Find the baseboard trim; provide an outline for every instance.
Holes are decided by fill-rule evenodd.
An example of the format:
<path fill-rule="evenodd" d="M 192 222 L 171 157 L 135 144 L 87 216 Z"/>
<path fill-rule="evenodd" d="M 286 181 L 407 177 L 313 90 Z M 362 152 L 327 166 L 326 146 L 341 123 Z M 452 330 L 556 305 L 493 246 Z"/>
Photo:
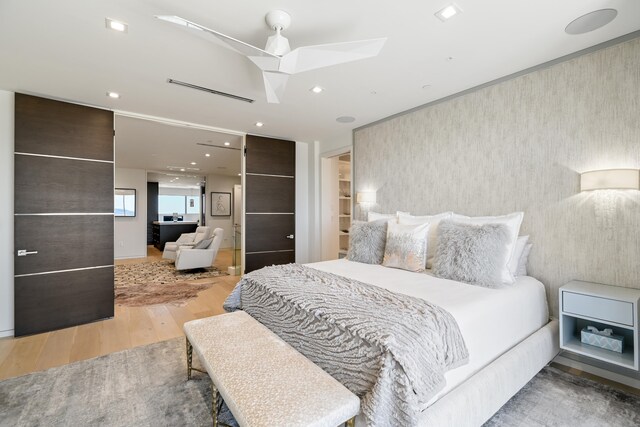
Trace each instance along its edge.
<path fill-rule="evenodd" d="M 8 330 L 0 331 L 0 338 L 11 337 L 15 336 L 14 335 L 14 330 L 12 329 L 10 330 Z"/>
<path fill-rule="evenodd" d="M 596 376 L 628 386 L 640 390 L 640 379 L 635 378 L 590 364 L 585 361 L 576 360 L 567 357 L 566 353 L 563 352 L 554 358 L 553 362 L 557 363 L 564 366 L 580 370 Z"/>

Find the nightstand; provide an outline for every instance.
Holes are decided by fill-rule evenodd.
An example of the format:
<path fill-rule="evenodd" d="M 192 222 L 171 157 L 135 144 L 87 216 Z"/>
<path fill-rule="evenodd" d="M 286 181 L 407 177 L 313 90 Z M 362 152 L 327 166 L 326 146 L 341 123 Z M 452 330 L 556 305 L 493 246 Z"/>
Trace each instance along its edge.
<path fill-rule="evenodd" d="M 571 281 L 559 289 L 560 327 L 560 347 L 565 350 L 630 369 L 639 371 L 639 347 L 640 289 L 633 289 L 580 281 Z M 580 332 L 585 326 L 594 326 L 601 330 L 608 328 L 613 329 L 614 334 L 624 336 L 624 352 L 620 353 L 581 343 Z"/>

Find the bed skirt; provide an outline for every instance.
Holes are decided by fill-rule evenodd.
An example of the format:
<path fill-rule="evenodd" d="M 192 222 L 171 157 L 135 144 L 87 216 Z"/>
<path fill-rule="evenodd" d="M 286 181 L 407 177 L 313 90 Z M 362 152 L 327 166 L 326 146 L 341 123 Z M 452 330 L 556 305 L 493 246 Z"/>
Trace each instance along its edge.
<path fill-rule="evenodd" d="M 469 427 L 479 427 L 490 418 L 512 397 L 523 387 L 545 366 L 559 353 L 559 330 L 558 321 L 554 319 L 510 350 L 491 363 L 437 401 L 422 413 L 420 419 L 420 425 L 432 427 L 446 426 Z"/>
<path fill-rule="evenodd" d="M 524 340 L 435 402 L 420 415 L 419 421 L 421 426 L 428 427 L 479 427 L 493 416 L 501 407 L 523 387 L 545 366 L 559 353 L 559 330 L 558 321 L 554 319 Z M 363 419 L 359 416 L 356 423 L 358 427 L 364 426 Z"/>

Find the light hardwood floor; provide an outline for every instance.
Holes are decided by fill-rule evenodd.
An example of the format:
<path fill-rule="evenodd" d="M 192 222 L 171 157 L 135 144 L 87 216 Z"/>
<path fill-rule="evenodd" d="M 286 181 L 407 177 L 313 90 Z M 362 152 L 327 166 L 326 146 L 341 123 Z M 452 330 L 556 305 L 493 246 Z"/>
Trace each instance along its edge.
<path fill-rule="evenodd" d="M 183 307 L 169 304 L 140 307 L 130 307 L 115 305 L 115 318 L 74 327 L 20 338 L 0 338 L 0 380 L 50 368 L 111 353 L 130 348 L 182 336 L 182 326 L 184 322 L 223 313 L 222 303 L 238 281 L 240 276 L 220 276 L 212 287 L 199 293 L 197 298 L 189 300 Z M 231 263 L 232 250 L 221 249 L 216 258 L 214 265 L 225 272 Z M 147 258 L 123 260 L 117 260 L 116 264 L 148 262 L 160 259 L 162 253 L 150 245 Z"/>

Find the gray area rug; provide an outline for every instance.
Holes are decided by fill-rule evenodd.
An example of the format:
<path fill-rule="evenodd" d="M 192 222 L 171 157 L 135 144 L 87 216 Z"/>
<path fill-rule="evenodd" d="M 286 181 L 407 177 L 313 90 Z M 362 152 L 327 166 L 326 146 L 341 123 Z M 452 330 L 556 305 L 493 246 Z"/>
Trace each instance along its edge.
<path fill-rule="evenodd" d="M 195 372 L 192 381 L 186 381 L 185 343 L 182 337 L 14 378 L 0 382 L 0 426 L 207 426 L 211 425 L 211 391 L 208 376 Z M 610 387 L 571 375 L 551 367 L 546 367 L 484 426 L 490 427 L 535 426 L 640 426 L 640 397 L 624 393 Z M 194 354 L 194 366 L 197 358 Z"/>

